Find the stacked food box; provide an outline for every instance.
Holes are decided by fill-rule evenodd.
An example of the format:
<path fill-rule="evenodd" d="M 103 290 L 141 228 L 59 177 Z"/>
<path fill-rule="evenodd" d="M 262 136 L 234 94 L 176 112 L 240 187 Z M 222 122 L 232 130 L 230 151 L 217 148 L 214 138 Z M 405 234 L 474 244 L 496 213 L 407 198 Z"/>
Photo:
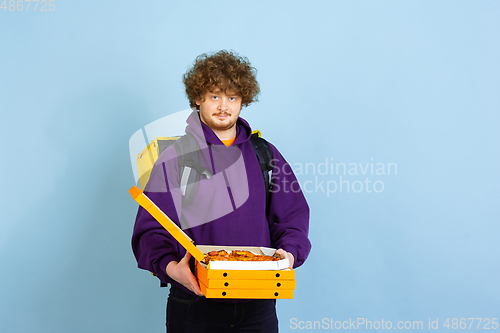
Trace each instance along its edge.
<path fill-rule="evenodd" d="M 254 254 L 272 256 L 275 250 L 270 248 L 260 247 L 194 245 L 192 240 L 139 189 L 135 185 L 129 192 L 135 200 L 155 218 L 196 260 L 195 273 L 202 292 L 207 298 L 236 299 L 291 299 L 296 285 L 294 270 L 290 269 L 287 259 L 272 261 L 209 261 L 207 265 L 204 263 L 205 255 L 210 252 L 224 250 L 228 252 L 233 251 L 249 251 Z"/>
<path fill-rule="evenodd" d="M 288 268 L 288 260 L 285 259 L 277 261 L 210 261 L 207 266 L 197 260 L 195 271 L 197 277 L 202 291 L 207 298 L 230 298 L 263 299 L 293 298 L 293 293 L 296 283 L 294 278 L 295 274 L 294 270 Z M 214 251 L 224 250 L 228 252 L 241 250 L 248 251 L 258 255 L 274 255 L 274 249 L 261 247 L 201 246 L 196 247 L 204 253 L 208 253 Z"/>

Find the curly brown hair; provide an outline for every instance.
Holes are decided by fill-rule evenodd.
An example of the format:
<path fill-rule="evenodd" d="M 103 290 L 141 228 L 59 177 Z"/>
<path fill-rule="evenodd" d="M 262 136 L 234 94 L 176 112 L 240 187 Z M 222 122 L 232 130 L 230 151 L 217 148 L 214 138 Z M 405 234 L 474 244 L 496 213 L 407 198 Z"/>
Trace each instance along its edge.
<path fill-rule="evenodd" d="M 191 107 L 199 108 L 195 101 L 202 101 L 206 92 L 212 92 L 221 91 L 225 93 L 228 91 L 242 97 L 242 106 L 247 106 L 256 101 L 260 90 L 256 77 L 256 69 L 251 66 L 247 58 L 243 57 L 232 51 L 222 50 L 212 54 L 202 54 L 197 57 L 192 68 L 183 75 L 183 82 L 185 86 L 187 96 Z"/>

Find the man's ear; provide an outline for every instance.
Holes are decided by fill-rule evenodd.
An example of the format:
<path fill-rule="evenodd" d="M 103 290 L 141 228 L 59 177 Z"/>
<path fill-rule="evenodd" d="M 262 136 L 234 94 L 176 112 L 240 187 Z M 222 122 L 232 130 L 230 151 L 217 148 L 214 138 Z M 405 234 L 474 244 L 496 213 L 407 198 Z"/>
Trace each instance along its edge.
<path fill-rule="evenodd" d="M 195 104 L 199 106 L 200 106 L 202 101 L 203 103 L 205 99 L 205 94 L 207 93 L 205 93 L 201 96 L 197 96 L 202 98 L 201 99 L 195 100 Z"/>

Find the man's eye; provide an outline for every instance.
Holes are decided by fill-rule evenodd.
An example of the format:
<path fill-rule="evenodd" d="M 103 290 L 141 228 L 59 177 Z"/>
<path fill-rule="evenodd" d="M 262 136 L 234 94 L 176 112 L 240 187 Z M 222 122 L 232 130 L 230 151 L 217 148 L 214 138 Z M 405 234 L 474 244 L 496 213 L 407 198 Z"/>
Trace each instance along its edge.
<path fill-rule="evenodd" d="M 212 99 L 217 99 L 219 97 L 217 96 L 212 96 Z"/>
<path fill-rule="evenodd" d="M 237 98 L 233 97 L 228 98 L 232 101 L 237 100 L 235 99 Z"/>

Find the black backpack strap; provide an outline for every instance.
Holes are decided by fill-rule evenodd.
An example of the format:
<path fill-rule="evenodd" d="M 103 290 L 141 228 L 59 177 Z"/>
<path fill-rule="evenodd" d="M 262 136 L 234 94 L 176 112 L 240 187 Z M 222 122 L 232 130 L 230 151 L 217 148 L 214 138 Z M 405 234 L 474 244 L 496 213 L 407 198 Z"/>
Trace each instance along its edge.
<path fill-rule="evenodd" d="M 256 133 L 251 135 L 250 142 L 258 159 L 263 176 L 265 184 L 266 194 L 266 214 L 267 216 L 269 205 L 270 199 L 272 191 L 271 182 L 272 171 L 274 167 L 273 162 L 273 157 L 272 152 L 266 140 L 262 138 Z"/>
<path fill-rule="evenodd" d="M 202 167 L 200 161 L 200 155 L 199 146 L 194 137 L 191 133 L 187 133 L 176 141 L 175 146 L 178 158 L 179 172 L 180 180 L 179 187 L 182 195 L 183 201 L 186 204 L 190 202 L 196 189 L 199 176 L 202 175 L 207 179 L 211 177 L 212 173 L 207 169 Z"/>

